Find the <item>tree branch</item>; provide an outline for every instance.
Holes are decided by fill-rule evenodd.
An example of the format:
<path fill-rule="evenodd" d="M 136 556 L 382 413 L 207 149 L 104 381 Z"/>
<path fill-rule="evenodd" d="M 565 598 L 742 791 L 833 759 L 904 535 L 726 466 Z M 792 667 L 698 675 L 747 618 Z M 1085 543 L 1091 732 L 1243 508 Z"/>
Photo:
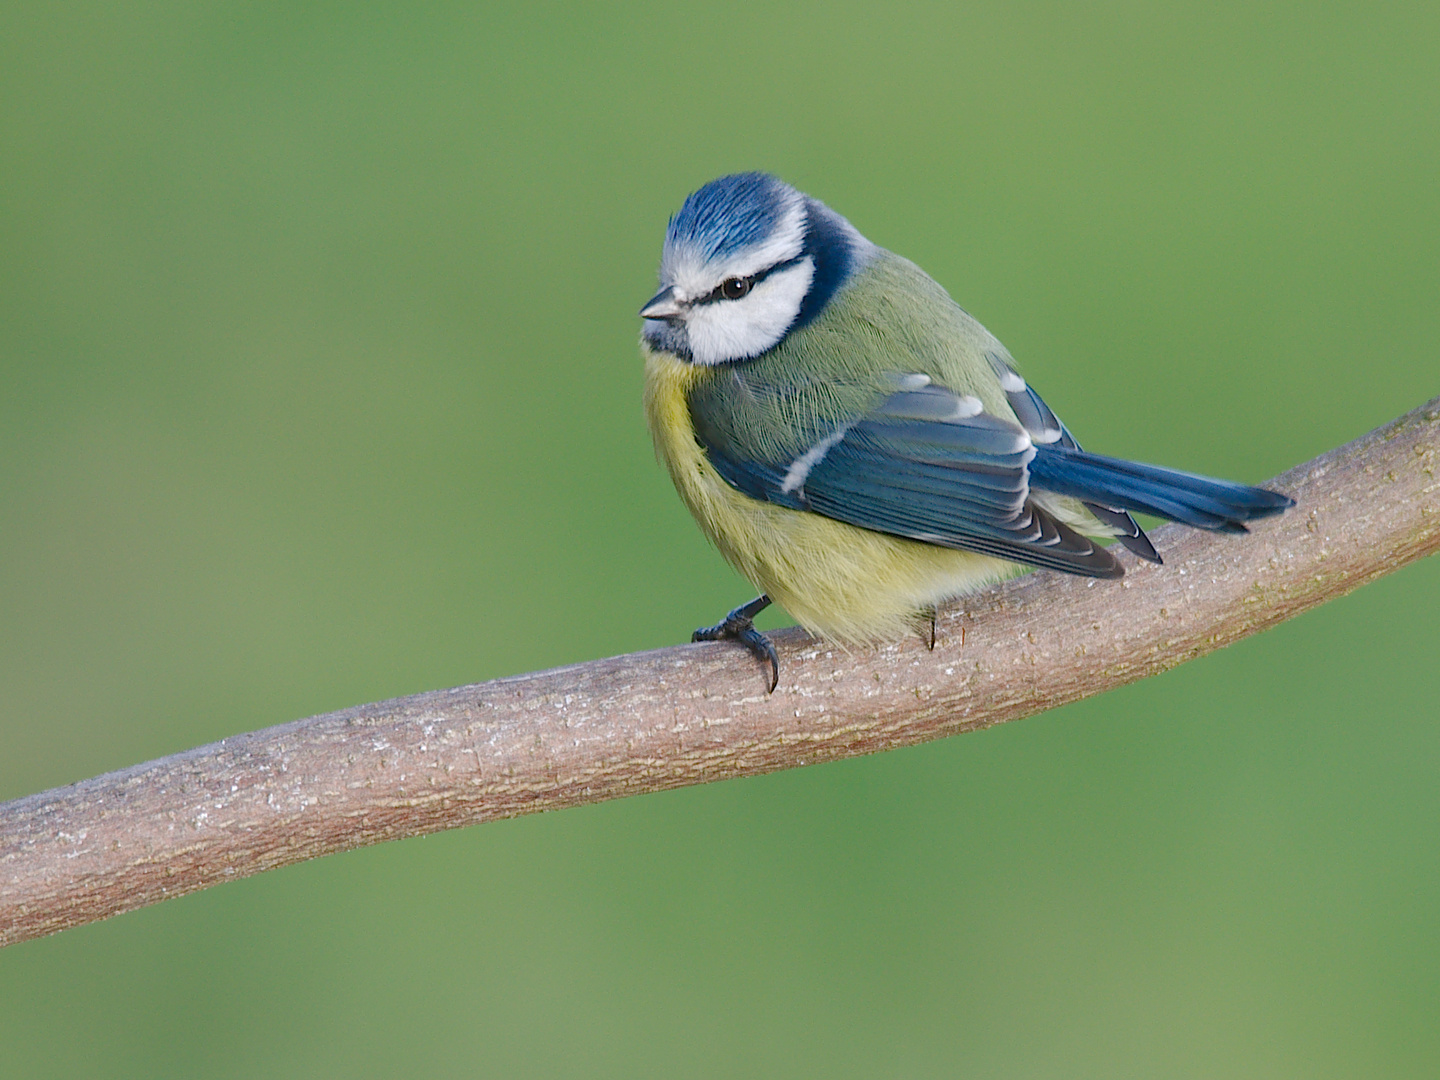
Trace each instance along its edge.
<path fill-rule="evenodd" d="M 1023 717 L 1154 674 L 1276 624 L 1440 548 L 1440 397 L 1391 424 L 1277 478 L 1273 485 L 1297 498 L 1297 507 L 1240 539 L 1168 526 L 1154 535 L 1166 561 L 1160 568 L 1123 556 L 1128 574 L 1119 584 L 1038 572 L 967 599 L 965 610 L 945 615 L 933 653 L 917 640 L 858 654 L 832 648 L 794 629 L 773 635 L 782 657 L 780 687 L 767 696 L 760 667 L 733 644 L 685 645 L 367 705 L 274 727 L 0 805 L 0 945 L 37 937 L 254 873 L 353 847 L 527 813 L 831 760 L 911 744 Z"/>

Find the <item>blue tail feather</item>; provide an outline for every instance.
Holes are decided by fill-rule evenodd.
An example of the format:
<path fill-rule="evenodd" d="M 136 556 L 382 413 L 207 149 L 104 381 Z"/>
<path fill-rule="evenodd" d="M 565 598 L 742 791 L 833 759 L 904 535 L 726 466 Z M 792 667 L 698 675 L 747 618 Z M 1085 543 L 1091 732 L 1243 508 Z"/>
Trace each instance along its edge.
<path fill-rule="evenodd" d="M 1245 522 L 1279 513 L 1295 503 L 1292 498 L 1269 490 L 1151 465 L 1121 460 L 1053 446 L 1039 446 L 1029 468 L 1032 487 L 1119 509 L 1146 513 L 1213 531 L 1246 532 Z"/>

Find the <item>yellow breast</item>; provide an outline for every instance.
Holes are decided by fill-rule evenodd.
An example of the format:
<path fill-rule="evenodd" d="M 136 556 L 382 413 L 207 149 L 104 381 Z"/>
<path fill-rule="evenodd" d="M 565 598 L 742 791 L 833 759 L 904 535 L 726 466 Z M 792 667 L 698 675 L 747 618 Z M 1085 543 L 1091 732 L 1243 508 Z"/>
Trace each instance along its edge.
<path fill-rule="evenodd" d="M 668 470 L 680 496 L 707 536 L 739 572 L 813 633 L 847 644 L 896 640 L 918 629 L 932 606 L 1022 571 L 1017 564 L 983 555 L 943 548 L 854 527 L 814 513 L 793 510 L 750 498 L 735 490 L 714 470 L 696 440 L 687 403 L 688 391 L 704 371 L 667 353 L 654 352 L 642 343 L 646 364 L 645 411 L 658 457 Z"/>

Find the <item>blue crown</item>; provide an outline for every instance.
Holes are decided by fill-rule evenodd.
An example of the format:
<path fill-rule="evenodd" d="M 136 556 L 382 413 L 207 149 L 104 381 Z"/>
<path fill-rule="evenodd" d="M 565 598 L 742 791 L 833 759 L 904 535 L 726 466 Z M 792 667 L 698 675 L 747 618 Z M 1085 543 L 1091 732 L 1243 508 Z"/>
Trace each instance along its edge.
<path fill-rule="evenodd" d="M 722 177 L 707 184 L 689 196 L 680 209 L 670 220 L 667 230 L 666 246 L 685 245 L 693 248 L 706 260 L 726 256 L 763 240 L 777 228 L 789 201 L 784 197 L 792 190 L 776 177 L 759 171 Z"/>

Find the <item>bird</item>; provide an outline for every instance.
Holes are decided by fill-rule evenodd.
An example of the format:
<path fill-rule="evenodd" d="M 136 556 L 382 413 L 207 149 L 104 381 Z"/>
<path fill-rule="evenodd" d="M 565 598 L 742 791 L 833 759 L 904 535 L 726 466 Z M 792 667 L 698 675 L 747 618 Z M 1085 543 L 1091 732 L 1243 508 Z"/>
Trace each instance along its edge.
<path fill-rule="evenodd" d="M 840 214 L 767 172 L 746 172 L 717 178 L 690 194 L 668 221 L 659 269 L 659 290 L 640 308 L 645 413 L 658 458 L 705 535 L 761 595 L 691 635 L 694 641 L 734 640 L 768 666 L 768 692 L 779 684 L 778 652 L 752 620 L 776 602 L 809 632 L 847 648 L 896 640 L 934 626 L 939 605 L 1034 567 L 1111 580 L 1125 571 L 1105 542 L 1115 542 L 1147 561 L 1163 560 L 1131 514 L 1140 512 L 1218 532 L 1245 533 L 1247 522 L 1284 511 L 1294 500 L 1276 491 L 1086 452 L 1022 375 L 1008 350 L 918 265 L 867 240 Z"/>

